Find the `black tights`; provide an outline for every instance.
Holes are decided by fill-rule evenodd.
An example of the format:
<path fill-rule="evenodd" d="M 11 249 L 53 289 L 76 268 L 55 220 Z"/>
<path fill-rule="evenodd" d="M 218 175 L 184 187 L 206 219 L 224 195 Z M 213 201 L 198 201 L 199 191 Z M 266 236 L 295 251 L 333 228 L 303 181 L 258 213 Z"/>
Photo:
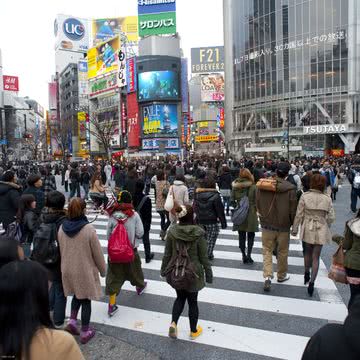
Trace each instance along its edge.
<path fill-rule="evenodd" d="M 252 250 L 254 243 L 255 236 L 255 232 L 251 232 L 239 231 L 239 246 L 241 250 L 243 256 L 251 256 Z M 247 235 L 247 241 L 248 239 L 247 248 L 247 255 L 246 252 L 246 233 Z"/>
<path fill-rule="evenodd" d="M 88 327 L 90 323 L 91 313 L 91 300 L 87 299 L 82 299 L 80 300 L 75 297 L 77 296 L 73 296 L 72 302 L 71 305 L 71 318 L 73 319 L 77 319 L 77 315 L 81 306 L 82 311 L 81 312 L 81 318 L 82 328 L 84 328 Z"/>
<path fill-rule="evenodd" d="M 169 213 L 167 211 L 163 210 L 159 210 L 158 212 L 160 216 L 161 222 L 160 226 L 162 231 L 166 231 L 170 224 L 169 215 Z"/>
<path fill-rule="evenodd" d="M 322 249 L 322 245 L 317 245 L 309 244 L 304 242 L 305 250 L 304 260 L 305 264 L 305 272 L 310 272 L 310 267 L 311 269 L 311 275 L 310 282 L 314 283 L 316 279 L 318 273 L 319 267 L 320 256 Z"/>
<path fill-rule="evenodd" d="M 354 301 L 357 296 L 360 296 L 360 285 L 350 284 L 349 283 L 350 289 L 350 299 L 348 305 L 348 307 L 349 311 Z M 346 268 L 346 275 L 349 277 L 356 278 L 360 278 L 360 271 L 358 270 L 357 270 Z"/>
<path fill-rule="evenodd" d="M 189 313 L 188 313 L 190 324 L 191 332 L 197 332 L 197 325 L 199 314 L 198 304 L 197 302 L 198 292 L 190 292 L 183 290 L 176 290 L 177 296 L 173 306 L 172 315 L 172 322 L 178 323 L 178 321 L 183 311 L 185 305 L 186 299 L 189 307 Z"/>

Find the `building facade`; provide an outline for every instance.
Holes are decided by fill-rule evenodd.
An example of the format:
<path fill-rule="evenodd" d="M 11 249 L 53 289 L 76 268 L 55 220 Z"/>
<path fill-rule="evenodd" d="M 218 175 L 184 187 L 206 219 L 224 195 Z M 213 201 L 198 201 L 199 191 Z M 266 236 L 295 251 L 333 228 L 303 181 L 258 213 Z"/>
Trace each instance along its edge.
<path fill-rule="evenodd" d="M 359 150 L 358 142 L 359 138 L 360 50 L 359 43 L 360 2 L 352 0 L 224 0 L 225 67 L 226 71 L 226 140 L 228 152 L 235 155 L 254 154 L 280 154 L 289 150 L 291 155 L 321 155 L 335 153 L 349 153 Z"/>

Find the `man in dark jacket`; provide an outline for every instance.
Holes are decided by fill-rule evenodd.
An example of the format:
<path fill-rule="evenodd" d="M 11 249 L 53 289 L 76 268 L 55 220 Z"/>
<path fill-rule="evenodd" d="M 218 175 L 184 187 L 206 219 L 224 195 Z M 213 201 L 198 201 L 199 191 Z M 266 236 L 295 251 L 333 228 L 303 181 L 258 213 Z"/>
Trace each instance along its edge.
<path fill-rule="evenodd" d="M 316 333 L 312 336 L 308 343 L 303 355 L 302 360 L 336 360 L 340 359 L 353 360 L 358 360 L 360 357 L 360 296 L 357 296 L 349 310 L 349 314 L 343 325 L 341 324 L 328 324 L 323 327 Z"/>
<path fill-rule="evenodd" d="M 360 158 L 355 158 L 353 163 L 349 171 L 348 172 L 348 179 L 351 185 L 351 211 L 356 214 L 357 208 L 357 202 L 358 196 L 360 199 Z"/>
<path fill-rule="evenodd" d="M 204 180 L 203 184 L 205 188 L 197 188 L 195 194 L 194 205 L 197 221 L 205 230 L 208 247 L 208 256 L 210 260 L 214 259 L 213 252 L 219 232 L 219 228 L 218 221 L 220 221 L 222 229 L 226 229 L 227 225 L 223 204 L 219 193 L 216 189 L 215 180 L 211 177 Z"/>
<path fill-rule="evenodd" d="M 27 181 L 28 182 L 28 186 L 26 190 L 25 189 L 24 194 L 30 194 L 34 196 L 36 200 L 36 205 L 35 212 L 39 217 L 44 206 L 45 204 L 45 197 L 44 193 L 42 189 L 42 183 L 41 176 L 36 174 L 30 174 Z"/>
<path fill-rule="evenodd" d="M 9 226 L 8 225 L 15 221 L 15 217 L 18 209 L 19 200 L 21 195 L 21 188 L 16 182 L 16 178 L 15 173 L 11 171 L 7 171 L 3 176 L 0 182 L 0 221 L 5 229 Z"/>
<path fill-rule="evenodd" d="M 265 278 L 264 291 L 270 291 L 271 287 L 271 281 L 273 277 L 272 262 L 272 257 L 273 251 L 277 245 L 278 282 L 284 282 L 290 279 L 287 273 L 288 267 L 288 252 L 290 236 L 290 229 L 295 218 L 297 208 L 296 187 L 289 182 L 285 180 L 290 170 L 290 165 L 286 162 L 280 162 L 277 169 L 276 186 L 276 190 L 274 191 L 257 188 L 256 201 L 256 205 L 260 218 L 262 233 L 264 277 Z"/>
<path fill-rule="evenodd" d="M 135 192 L 133 198 L 133 204 L 134 208 L 139 214 L 143 223 L 144 231 L 143 241 L 145 253 L 145 260 L 148 264 L 154 257 L 154 253 L 151 253 L 150 237 L 150 233 L 152 218 L 152 205 L 150 197 L 146 196 L 143 191 L 144 191 L 145 184 L 143 180 L 137 179 L 135 186 Z"/>
<path fill-rule="evenodd" d="M 70 182 L 70 195 L 69 199 L 73 198 L 75 195 L 80 198 L 81 197 L 80 186 L 80 173 L 78 167 L 78 163 L 72 163 L 69 177 Z"/>
<path fill-rule="evenodd" d="M 56 328 L 63 328 L 65 318 L 66 298 L 63 291 L 61 269 L 61 261 L 60 257 L 57 263 L 45 266 L 49 271 L 49 279 L 52 283 L 49 294 L 50 300 L 50 310 L 53 311 L 53 319 Z M 65 201 L 65 196 L 58 191 L 53 191 L 48 194 L 46 200 L 46 207 L 43 212 L 40 219 L 41 223 L 55 223 L 58 231 L 66 217 L 66 213 L 64 209 Z"/>

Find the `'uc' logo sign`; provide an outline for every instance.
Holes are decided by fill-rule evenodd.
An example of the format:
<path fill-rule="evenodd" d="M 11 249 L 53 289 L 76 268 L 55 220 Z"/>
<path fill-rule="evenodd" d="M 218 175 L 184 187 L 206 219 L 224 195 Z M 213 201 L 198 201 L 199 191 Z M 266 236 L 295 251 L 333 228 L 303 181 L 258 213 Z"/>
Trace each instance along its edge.
<path fill-rule="evenodd" d="M 77 19 L 73 18 L 69 18 L 64 21 L 63 25 L 63 29 L 64 33 L 70 40 L 77 41 L 81 40 L 84 36 L 85 32 L 85 28 L 83 24 Z"/>

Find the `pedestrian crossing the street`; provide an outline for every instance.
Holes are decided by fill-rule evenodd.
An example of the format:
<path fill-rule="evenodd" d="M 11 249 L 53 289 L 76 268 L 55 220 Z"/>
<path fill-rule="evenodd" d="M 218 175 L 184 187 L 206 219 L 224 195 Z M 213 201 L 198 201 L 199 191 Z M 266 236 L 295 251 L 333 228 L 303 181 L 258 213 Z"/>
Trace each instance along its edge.
<path fill-rule="evenodd" d="M 171 358 L 171 351 L 184 351 L 184 356 L 191 353 L 193 359 L 210 358 L 217 353 L 224 359 L 300 359 L 309 338 L 322 326 L 330 322 L 343 322 L 348 313 L 334 283 L 327 277 L 327 270 L 322 260 L 316 284 L 314 296 L 310 298 L 303 283 L 303 264 L 302 247 L 299 239 L 291 238 L 289 250 L 289 270 L 290 280 L 284 283 L 276 283 L 276 273 L 271 290 L 267 295 L 263 291 L 261 232 L 257 233 L 252 256 L 254 265 L 243 264 L 238 242 L 237 233 L 231 231 L 232 225 L 228 217 L 228 229 L 220 232 L 215 248 L 213 266 L 214 282 L 199 292 L 199 323 L 204 329 L 203 334 L 192 343 L 189 338 L 189 326 L 186 309 L 178 325 L 179 331 L 177 344 L 167 337 L 175 291 L 160 276 L 161 262 L 166 243 L 160 239 L 160 217 L 153 204 L 153 217 L 150 237 L 151 251 L 155 253 L 155 259 L 146 265 L 143 245 L 139 246 L 143 270 L 148 286 L 143 295 L 139 296 L 128 281 L 123 287 L 117 300 L 119 312 L 110 319 L 107 314 L 107 299 L 104 295 L 101 301 L 93 302 L 91 321 L 110 329 L 119 330 L 122 338 L 140 347 L 146 347 L 163 358 Z M 106 215 L 98 215 L 92 224 L 96 229 L 107 262 Z M 89 214 L 89 221 L 95 218 L 95 214 Z M 101 285 L 105 287 L 105 279 L 101 279 Z M 153 201 L 155 196 L 150 195 Z"/>

